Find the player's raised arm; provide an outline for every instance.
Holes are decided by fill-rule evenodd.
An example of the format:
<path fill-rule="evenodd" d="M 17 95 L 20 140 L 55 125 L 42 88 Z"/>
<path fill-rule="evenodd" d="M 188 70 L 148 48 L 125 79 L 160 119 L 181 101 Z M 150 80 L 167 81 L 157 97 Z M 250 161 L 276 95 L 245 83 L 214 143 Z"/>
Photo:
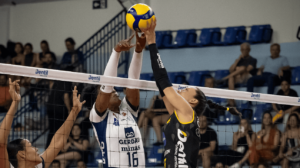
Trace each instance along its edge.
<path fill-rule="evenodd" d="M 13 100 L 9 109 L 7 113 L 0 126 L 0 167 L 7 168 L 9 168 L 9 160 L 7 150 L 7 142 L 14 116 L 17 110 L 18 104 L 21 99 L 20 92 L 20 87 L 18 83 L 21 81 L 17 80 L 13 82 L 12 83 L 10 77 L 9 80 L 9 94 L 11 95 L 12 99 Z M 2 93 L 0 93 L 0 94 L 4 94 Z"/>
<path fill-rule="evenodd" d="M 176 110 L 178 114 L 179 113 L 184 113 L 187 115 L 181 115 L 183 116 L 181 120 L 184 121 L 189 121 L 192 119 L 193 115 L 193 110 L 189 103 L 175 91 L 172 87 L 172 85 L 168 77 L 167 73 L 157 49 L 156 44 L 155 30 L 156 24 L 156 19 L 154 20 L 152 19 L 151 23 L 147 24 L 147 28 L 141 30 L 145 33 L 149 47 L 150 54 L 153 73 L 156 83 L 163 98 L 169 113 L 173 113 L 173 110 Z"/>
<path fill-rule="evenodd" d="M 139 79 L 142 67 L 143 54 L 143 50 L 145 47 L 146 42 L 146 38 L 144 34 L 143 35 L 142 33 L 140 38 L 136 30 L 135 34 L 136 38 L 136 45 L 135 50 L 133 54 L 130 66 L 128 72 L 128 78 L 131 79 Z M 126 98 L 130 103 L 132 105 L 135 107 L 138 107 L 139 105 L 139 90 L 134 88 L 127 88 L 126 91 Z"/>
<path fill-rule="evenodd" d="M 82 106 L 85 102 L 86 101 L 80 102 L 80 94 L 77 96 L 78 91 L 77 90 L 76 85 L 73 91 L 73 106 L 71 111 L 68 117 L 64 123 L 55 134 L 49 146 L 46 150 L 42 155 L 41 157 L 44 159 L 45 164 L 45 168 L 48 168 L 52 162 L 58 154 L 63 148 L 66 143 L 68 138 L 70 134 L 70 132 L 77 117 L 77 116 L 81 110 Z"/>
<path fill-rule="evenodd" d="M 131 48 L 135 46 L 135 44 L 131 44 L 130 42 L 131 40 L 134 36 L 134 34 L 127 39 L 120 41 L 114 48 L 107 64 L 104 72 L 103 76 L 106 76 L 117 77 L 117 73 L 119 60 L 120 55 L 122 51 L 127 51 Z M 100 115 L 106 111 L 110 104 L 110 101 L 113 90 L 113 86 L 108 86 L 102 85 L 99 93 L 96 100 L 95 107 L 97 111 L 97 112 L 101 114 L 97 114 Z"/>

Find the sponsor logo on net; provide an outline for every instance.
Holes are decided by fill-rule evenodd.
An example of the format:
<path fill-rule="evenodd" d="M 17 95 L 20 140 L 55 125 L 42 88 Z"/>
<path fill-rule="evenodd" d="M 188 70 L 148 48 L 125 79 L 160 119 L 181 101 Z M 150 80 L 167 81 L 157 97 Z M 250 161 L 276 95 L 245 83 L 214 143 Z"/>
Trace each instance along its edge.
<path fill-rule="evenodd" d="M 260 99 L 260 94 L 256 93 L 258 94 L 251 93 L 251 98 L 256 99 Z"/>
<path fill-rule="evenodd" d="M 298 100 L 299 104 L 300 102 L 300 97 Z"/>
<path fill-rule="evenodd" d="M 100 82 L 100 76 L 95 76 L 89 75 L 88 80 L 90 80 L 94 82 Z"/>
<path fill-rule="evenodd" d="M 42 70 L 36 69 L 35 74 L 40 76 L 47 77 L 48 75 L 48 70 Z"/>
<path fill-rule="evenodd" d="M 187 88 L 188 87 L 184 86 L 179 85 L 178 88 L 178 90 L 182 90 Z"/>

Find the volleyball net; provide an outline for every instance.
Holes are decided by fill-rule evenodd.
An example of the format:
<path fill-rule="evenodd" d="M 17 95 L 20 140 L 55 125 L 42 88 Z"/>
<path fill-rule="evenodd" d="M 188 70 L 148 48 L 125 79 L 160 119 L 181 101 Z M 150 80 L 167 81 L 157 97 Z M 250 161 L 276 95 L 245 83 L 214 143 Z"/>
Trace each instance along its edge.
<path fill-rule="evenodd" d="M 80 150 L 75 146 L 71 145 L 69 149 L 62 150 L 61 154 L 65 153 L 72 152 L 74 157 L 68 158 L 67 164 L 75 167 L 77 160 L 83 160 L 89 167 L 98 166 L 109 161 L 112 167 L 162 167 L 164 151 L 161 128 L 166 122 L 169 116 L 163 103 L 159 95 L 158 89 L 154 81 L 137 80 L 125 78 L 103 76 L 101 75 L 55 70 L 4 64 L 0 64 L 0 74 L 5 74 L 14 79 L 21 79 L 22 95 L 13 123 L 9 141 L 19 138 L 25 138 L 31 141 L 42 152 L 48 144 L 55 132 L 64 122 L 72 105 L 72 90 L 76 85 L 81 98 L 87 101 L 75 122 L 78 128 L 74 127 L 70 134 L 71 142 L 75 138 L 77 143 L 82 143 L 88 141 L 88 146 L 84 150 Z M 227 111 L 218 110 L 207 108 L 204 113 L 204 117 L 200 117 L 200 128 L 202 137 L 200 141 L 199 152 L 199 165 L 207 164 L 207 157 L 209 158 L 211 166 L 215 166 L 219 162 L 230 166 L 240 161 L 245 157 L 248 157 L 243 161 L 243 165 L 249 165 L 249 158 L 255 156 L 246 156 L 250 146 L 246 135 L 252 136 L 270 123 L 274 123 L 274 127 L 282 136 L 284 132 L 292 127 L 288 122 L 294 113 L 298 117 L 298 109 L 293 107 L 300 106 L 300 97 L 281 96 L 265 94 L 195 86 L 202 90 L 208 99 L 225 106 L 227 105 L 229 99 L 235 100 L 236 107 L 242 114 L 243 123 L 238 116 L 233 116 Z M 113 86 L 118 93 L 121 100 L 126 96 L 126 87 L 140 89 L 140 101 L 138 117 L 136 123 L 137 129 L 132 130 L 135 137 L 140 131 L 142 144 L 139 148 L 143 148 L 145 157 L 145 161 L 138 159 L 139 153 L 135 153 L 131 151 L 131 147 L 126 148 L 126 144 L 120 151 L 113 148 L 104 148 L 98 141 L 89 120 L 90 111 L 96 99 L 100 85 Z M 109 140 L 111 146 L 121 146 L 127 143 L 127 140 L 132 137 L 126 137 L 126 141 L 113 136 Z M 279 138 L 271 133 L 264 133 L 254 137 L 255 144 L 259 143 L 258 136 L 267 134 L 274 139 Z M 172 84 L 175 90 L 193 86 L 181 84 Z M 272 159 L 257 155 L 256 157 L 265 158 L 268 163 L 278 156 L 278 152 L 273 152 Z M 280 150 L 280 143 L 275 142 L 267 139 L 270 145 L 274 145 L 276 149 Z M 116 120 L 110 125 L 119 125 L 122 121 Z M 81 130 L 80 139 L 76 134 L 76 129 Z M 5 117 L 5 113 L 1 112 L 0 122 Z M 210 148 L 212 144 L 214 151 L 208 151 L 203 149 Z M 295 157 L 298 153 L 294 152 L 290 158 Z M 272 114 L 270 116 L 264 114 L 264 113 Z M 291 146 L 297 146 L 297 142 Z"/>

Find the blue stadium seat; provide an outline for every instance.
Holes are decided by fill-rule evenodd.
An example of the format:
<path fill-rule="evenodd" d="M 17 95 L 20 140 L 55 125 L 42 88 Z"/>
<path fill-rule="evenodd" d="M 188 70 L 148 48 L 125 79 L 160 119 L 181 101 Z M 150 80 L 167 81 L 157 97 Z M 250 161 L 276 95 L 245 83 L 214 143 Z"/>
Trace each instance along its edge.
<path fill-rule="evenodd" d="M 168 74 L 169 78 L 172 83 L 181 84 L 185 83 L 186 81 L 185 72 L 169 72 Z"/>
<path fill-rule="evenodd" d="M 173 44 L 167 44 L 166 47 L 169 48 L 175 48 L 186 47 L 187 45 L 188 35 L 191 34 L 195 34 L 196 30 L 195 32 L 195 29 L 188 29 L 186 30 L 178 30 L 177 32 L 177 36 L 176 34 L 175 40 Z"/>
<path fill-rule="evenodd" d="M 251 121 L 253 116 L 253 110 L 251 109 L 242 109 L 241 111 L 242 117 L 243 119 L 247 119 L 247 120 Z"/>
<path fill-rule="evenodd" d="M 226 30 L 224 37 L 223 42 L 219 41 L 214 42 L 216 46 L 217 45 L 230 45 L 242 43 L 244 40 L 245 42 L 247 31 L 246 33 L 245 26 L 238 26 L 236 27 L 227 27 Z"/>
<path fill-rule="evenodd" d="M 213 36 L 214 33 L 218 34 L 220 32 L 220 28 L 203 28 L 202 30 L 201 28 L 201 33 L 199 37 L 200 44 L 195 41 L 188 41 L 188 46 L 193 47 L 197 47 L 213 45 L 213 44 L 212 40 Z M 217 34 L 214 38 L 218 38 Z"/>
<path fill-rule="evenodd" d="M 172 48 L 172 44 L 173 38 L 172 34 L 166 34 L 165 36 L 164 34 L 163 41 L 161 47 L 161 49 L 166 48 Z"/>
<path fill-rule="evenodd" d="M 210 100 L 214 102 L 215 103 L 221 104 L 222 102 L 226 101 L 226 99 L 214 97 L 206 97 L 208 101 L 209 100 Z"/>
<path fill-rule="evenodd" d="M 230 75 L 229 70 L 216 70 L 215 73 L 215 78 L 214 76 L 215 80 L 219 80 L 229 75 L 229 73 Z"/>
<path fill-rule="evenodd" d="M 214 79 L 216 80 L 220 80 L 225 77 L 229 75 L 229 73 L 230 75 L 229 70 L 218 70 L 214 72 L 216 73 L 215 74 Z M 222 87 L 220 88 L 224 87 L 227 87 L 228 83 L 224 82 L 226 83 L 220 84 L 216 87 Z"/>
<path fill-rule="evenodd" d="M 147 80 L 152 81 L 153 79 L 153 73 L 143 73 L 141 74 L 140 75 L 140 80 Z"/>
<path fill-rule="evenodd" d="M 167 37 L 167 39 L 168 40 L 164 41 L 164 38 L 167 36 L 171 36 L 172 37 L 172 32 L 170 31 L 158 31 L 154 32 L 156 33 L 156 46 L 159 48 L 164 48 L 164 44 L 162 43 L 170 41 L 170 44 L 172 41 L 169 40 L 173 40 L 172 39 L 172 38 L 170 39 L 170 37 Z"/>
<path fill-rule="evenodd" d="M 270 43 L 271 39 L 272 39 L 273 29 L 270 28 L 272 27 L 267 27 L 269 26 L 265 27 L 263 35 L 262 39 L 263 37 L 262 41 L 266 43 Z"/>
<path fill-rule="evenodd" d="M 253 44 L 254 43 L 260 43 L 264 42 L 263 39 L 263 37 L 265 30 L 269 30 L 271 29 L 271 25 L 253 25 L 251 28 L 251 30 L 249 34 L 249 37 L 248 42 Z"/>
<path fill-rule="evenodd" d="M 296 84 L 300 84 L 300 66 L 293 68 L 292 71 L 292 77 L 291 84 L 296 85 Z"/>
<path fill-rule="evenodd" d="M 264 112 L 272 109 L 272 108 L 271 104 L 267 103 L 265 104 L 257 104 L 256 106 L 256 110 L 253 116 L 252 123 L 261 123 L 262 121 L 263 114 Z"/>
<path fill-rule="evenodd" d="M 190 71 L 190 76 L 188 80 L 189 85 L 200 86 L 204 86 L 205 81 L 205 77 L 210 76 L 210 71 L 192 71 L 191 73 Z"/>

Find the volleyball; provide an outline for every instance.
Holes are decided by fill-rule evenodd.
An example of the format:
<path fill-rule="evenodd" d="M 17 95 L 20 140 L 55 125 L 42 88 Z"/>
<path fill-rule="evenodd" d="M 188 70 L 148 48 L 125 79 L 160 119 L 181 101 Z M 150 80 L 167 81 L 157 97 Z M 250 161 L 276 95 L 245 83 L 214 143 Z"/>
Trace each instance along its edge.
<path fill-rule="evenodd" d="M 149 6 L 145 4 L 139 3 L 140 4 L 136 4 L 129 8 L 129 9 L 126 15 L 126 19 L 127 25 L 131 28 L 129 29 L 141 31 L 140 28 L 146 28 L 147 26 L 147 21 L 150 25 L 151 21 L 151 18 L 155 19 L 155 16 L 153 10 Z"/>

